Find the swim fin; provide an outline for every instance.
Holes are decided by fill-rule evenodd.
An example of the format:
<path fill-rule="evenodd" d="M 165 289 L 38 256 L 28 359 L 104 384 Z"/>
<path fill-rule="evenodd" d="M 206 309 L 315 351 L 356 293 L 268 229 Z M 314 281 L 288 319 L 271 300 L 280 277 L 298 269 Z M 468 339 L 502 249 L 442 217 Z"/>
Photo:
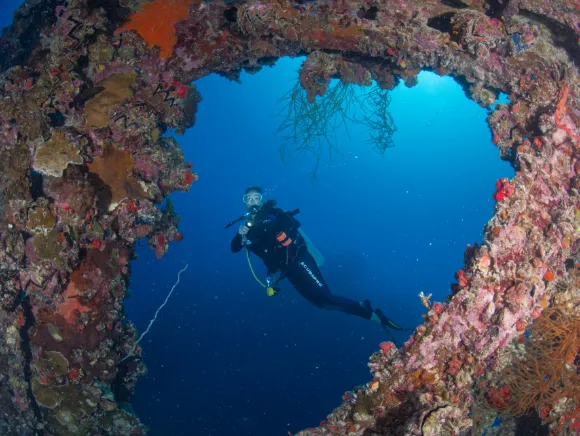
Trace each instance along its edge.
<path fill-rule="evenodd" d="M 385 316 L 381 309 L 375 309 L 374 312 L 379 318 L 382 326 L 390 328 L 399 331 L 409 331 L 414 330 L 411 328 L 405 328 L 400 326 L 390 319 Z"/>
<path fill-rule="evenodd" d="M 373 310 L 371 305 L 370 300 L 366 299 L 363 301 L 358 303 L 362 306 L 368 309 L 372 312 Z"/>

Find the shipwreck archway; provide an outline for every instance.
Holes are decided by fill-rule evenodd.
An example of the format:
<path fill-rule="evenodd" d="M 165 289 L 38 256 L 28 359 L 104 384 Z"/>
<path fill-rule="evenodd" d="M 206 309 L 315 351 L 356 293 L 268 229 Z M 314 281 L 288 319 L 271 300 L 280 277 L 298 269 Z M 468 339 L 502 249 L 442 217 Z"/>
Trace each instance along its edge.
<path fill-rule="evenodd" d="M 514 176 L 510 164 L 499 159 L 486 122 L 487 111 L 466 98 L 460 86 L 452 79 L 427 72 L 418 74 L 418 84 L 410 89 L 402 83 L 392 91 L 389 109 L 397 126 L 393 147 L 381 156 L 369 142 L 367 127 L 348 124 L 349 136 L 339 131 L 337 147 L 343 154 L 321 164 L 316 180 L 309 176 L 316 160 L 296 156 L 282 162 L 278 150 L 282 139 L 275 132 L 284 119 L 278 99 L 294 87 L 303 58 L 283 59 L 253 75 L 242 73 L 239 84 L 214 74 L 195 82 L 202 97 L 194 126 L 179 138 L 186 159 L 194 163 L 200 177 L 189 194 L 172 195 L 184 241 L 174 246 L 158 261 L 147 246 L 136 248 L 139 259 L 132 263 L 131 296 L 124 304 L 129 318 L 142 332 L 171 287 L 182 262 L 191 262 L 172 298 L 141 345 L 148 373 L 138 381 L 132 403 L 139 417 L 156 433 L 186 434 L 189 428 L 203 428 L 207 434 L 274 434 L 296 431 L 316 423 L 338 404 L 343 393 L 370 379 L 366 359 L 387 336 L 376 324 L 340 313 L 320 310 L 300 297 L 285 280 L 276 298 L 268 298 L 252 276 L 243 253 L 231 254 L 229 246 L 236 227 L 225 230 L 223 225 L 242 214 L 240 197 L 245 186 L 258 184 L 285 209 L 300 207 L 299 221 L 326 259 L 321 270 L 332 291 L 339 295 L 360 300 L 367 298 L 395 321 L 408 327 L 419 325 L 426 310 L 417 296 L 422 289 L 434 301 L 442 301 L 449 293 L 454 274 L 463 264 L 463 246 L 482 241 L 483 224 L 491 217 L 496 202 L 491 197 L 496 179 Z M 260 279 L 265 272 L 260 261 L 252 257 L 253 268 Z M 399 346 L 409 338 L 409 332 L 393 332 Z"/>
<path fill-rule="evenodd" d="M 442 427 L 459 433 L 474 425 L 467 411 L 474 400 L 473 380 L 495 370 L 501 350 L 549 303 L 578 303 L 577 288 L 559 292 L 554 279 L 567 276 L 578 260 L 578 231 L 575 225 L 579 180 L 577 91 L 578 13 L 565 2 L 508 1 L 487 6 L 478 0 L 384 4 L 364 2 L 327 3 L 255 2 L 235 4 L 177 0 L 155 0 L 151 2 L 87 2 L 47 2 L 26 4 L 1 43 L 2 97 L 0 108 L 3 215 L 0 219 L 4 345 L 1 363 L 11 377 L 0 379 L 0 402 L 10 413 L 1 424 L 8 433 L 40 425 L 63 434 L 99 429 L 110 434 L 140 433 L 140 424 L 132 414 L 116 405 L 127 399 L 141 368 L 139 360 L 121 361 L 136 339 L 131 325 L 123 323 L 122 303 L 129 274 L 127 266 L 136 238 L 145 236 L 160 256 L 178 233 L 172 210 L 159 211 L 153 206 L 171 191 L 188 189 L 196 177 L 174 141 L 160 138 L 167 127 L 182 131 L 193 124 L 198 96 L 190 81 L 216 71 L 234 78 L 241 68 L 255 68 L 283 55 L 308 54 L 300 81 L 311 97 L 324 91 L 331 77 L 340 77 L 347 82 L 366 83 L 372 78 L 389 89 L 400 78 L 411 84 L 421 68 L 455 76 L 473 100 L 488 106 L 500 90 L 510 95 L 511 104 L 500 106 L 489 119 L 495 144 L 518 171 L 513 180 L 498 181 L 496 214 L 490 221 L 484 245 L 466 253 L 466 266 L 458 278 L 455 294 L 447 304 L 433 303 L 428 320 L 401 351 L 386 343 L 370 360 L 376 378 L 335 410 L 322 430 L 305 430 L 302 434 L 359 432 L 421 434 L 439 434 Z M 577 419 L 571 410 L 550 411 L 546 418 L 565 426 Z"/>

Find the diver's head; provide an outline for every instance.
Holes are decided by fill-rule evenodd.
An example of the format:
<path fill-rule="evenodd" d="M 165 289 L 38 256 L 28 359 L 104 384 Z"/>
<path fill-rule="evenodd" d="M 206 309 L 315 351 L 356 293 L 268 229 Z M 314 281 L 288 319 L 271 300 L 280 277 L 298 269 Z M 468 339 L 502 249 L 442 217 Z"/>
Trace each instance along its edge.
<path fill-rule="evenodd" d="M 246 209 L 249 212 L 255 213 L 262 207 L 263 203 L 263 191 L 261 187 L 253 186 L 246 189 L 243 199 Z"/>

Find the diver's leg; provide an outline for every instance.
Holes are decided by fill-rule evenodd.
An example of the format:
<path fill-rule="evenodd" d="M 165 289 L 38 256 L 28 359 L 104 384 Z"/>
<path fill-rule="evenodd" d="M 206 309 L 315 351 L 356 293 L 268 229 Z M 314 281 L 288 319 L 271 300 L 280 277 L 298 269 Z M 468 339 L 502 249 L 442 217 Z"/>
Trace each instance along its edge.
<path fill-rule="evenodd" d="M 319 307 L 324 309 L 340 311 L 367 319 L 371 319 L 374 314 L 368 302 L 363 303 L 340 296 L 333 295 L 324 280 L 312 256 L 306 251 L 284 274 L 289 280 L 298 292 L 309 301 Z"/>
<path fill-rule="evenodd" d="M 386 327 L 388 327 L 395 330 L 402 331 L 409 331 L 413 330 L 410 328 L 405 328 L 400 326 L 390 319 L 385 316 L 381 309 L 376 309 L 374 312 L 379 319 L 380 320 L 380 324 Z"/>
<path fill-rule="evenodd" d="M 307 251 L 294 263 L 292 267 L 285 272 L 285 275 L 300 294 L 309 301 L 318 307 L 326 309 L 339 311 L 374 321 L 384 327 L 402 331 L 410 331 L 410 328 L 403 328 L 390 319 L 386 317 L 380 309 L 373 310 L 369 300 L 360 302 L 347 298 L 341 296 L 333 295 L 324 280 L 313 257 Z"/>

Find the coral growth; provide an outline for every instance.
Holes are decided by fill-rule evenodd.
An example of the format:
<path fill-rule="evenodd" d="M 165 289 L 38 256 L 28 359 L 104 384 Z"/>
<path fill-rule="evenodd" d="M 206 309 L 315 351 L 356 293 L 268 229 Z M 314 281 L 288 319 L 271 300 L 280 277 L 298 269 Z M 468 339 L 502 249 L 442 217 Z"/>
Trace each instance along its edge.
<path fill-rule="evenodd" d="M 105 213 L 111 201 L 111 192 L 99 183 L 97 175 L 86 171 L 86 167 L 82 169 L 76 165 L 68 168 L 63 177 L 55 178 L 45 178 L 43 181 L 43 191 L 53 199 L 56 210 L 62 213 L 84 217 L 90 214 L 93 210 Z"/>
<path fill-rule="evenodd" d="M 525 355 L 508 365 L 504 373 L 504 381 L 506 385 L 503 389 L 510 393 L 502 403 L 494 402 L 494 405 L 506 413 L 516 416 L 524 415 L 531 409 L 535 409 L 545 416 L 552 407 L 565 398 L 573 399 L 576 404 L 580 404 L 580 376 L 579 372 L 580 354 L 580 315 L 573 309 L 567 306 L 555 306 L 544 310 L 529 328 L 525 342 Z"/>
<path fill-rule="evenodd" d="M 36 207 L 28 210 L 28 215 L 27 228 L 32 229 L 51 230 L 56 224 L 56 219 L 52 211 L 47 207 Z"/>
<path fill-rule="evenodd" d="M 391 100 L 389 91 L 371 87 L 371 76 L 369 71 L 357 65 L 344 61 L 340 55 L 328 55 L 317 52 L 310 56 L 300 72 L 300 79 L 292 89 L 282 98 L 284 118 L 277 131 L 282 134 L 281 152 L 284 159 L 297 154 L 312 153 L 317 163 L 312 175 L 316 175 L 316 171 L 322 157 L 328 155 L 331 160 L 340 153 L 336 144 L 336 131 L 348 122 L 362 125 L 368 129 L 371 138 L 368 142 L 381 154 L 394 145 L 392 136 L 396 129 L 393 118 L 388 109 Z M 338 72 L 341 74 L 342 80 L 330 86 L 330 77 Z M 325 73 L 323 77 L 318 76 L 321 64 Z M 355 84 L 366 85 L 366 88 Z"/>
<path fill-rule="evenodd" d="M 80 151 L 77 147 L 73 146 L 62 131 L 54 131 L 50 139 L 36 150 L 33 166 L 35 170 L 47 175 L 60 177 L 69 164 L 83 164 L 83 158 L 79 155 Z"/>
<path fill-rule="evenodd" d="M 163 58 L 169 58 L 172 54 L 173 48 L 177 42 L 177 38 L 175 28 L 176 23 L 187 18 L 189 6 L 193 0 L 155 0 L 149 3 L 145 3 L 140 10 L 129 17 L 129 21 L 117 30 L 135 30 L 147 43 L 148 47 L 158 46 L 160 50 L 160 56 Z"/>
<path fill-rule="evenodd" d="M 91 172 L 97 174 L 104 184 L 110 189 L 111 197 L 111 201 L 108 207 L 111 211 L 123 200 L 127 198 L 141 198 L 145 196 L 145 193 L 133 175 L 134 167 L 134 159 L 132 154 L 127 150 L 121 150 L 117 149 L 112 146 L 107 146 L 101 156 L 95 158 L 88 166 Z"/>
<path fill-rule="evenodd" d="M 500 179 L 496 183 L 496 191 L 493 196 L 494 200 L 501 201 L 505 198 L 508 198 L 512 196 L 515 190 L 515 185 L 509 182 L 507 178 Z"/>
<path fill-rule="evenodd" d="M 83 313 L 90 312 L 90 308 L 82 304 L 80 295 L 74 283 L 71 280 L 62 295 L 63 302 L 57 305 L 57 310 L 65 319 L 70 324 L 74 324 L 80 314 Z"/>
<path fill-rule="evenodd" d="M 87 115 L 87 127 L 105 127 L 108 125 L 111 112 L 114 106 L 120 104 L 133 96 L 133 88 L 135 85 L 137 76 L 135 71 L 127 71 L 115 74 L 96 84 L 96 95 L 88 100 L 85 104 L 85 111 Z"/>
<path fill-rule="evenodd" d="M 144 372 L 134 326 L 125 320 L 123 303 L 130 274 L 129 263 L 137 239 L 145 237 L 158 256 L 182 238 L 174 210 L 156 208 L 171 192 L 188 190 L 197 177 L 168 129 L 181 133 L 193 124 L 199 95 L 191 82 L 214 72 L 237 81 L 241 71 L 255 72 L 282 56 L 308 55 L 300 76 L 306 103 L 326 94 L 331 78 L 364 85 L 375 81 L 382 90 L 393 89 L 400 80 L 413 87 L 422 68 L 456 77 L 468 95 L 484 107 L 497 105 L 488 118 L 492 139 L 502 157 L 518 170 L 514 178 L 489 187 L 497 202 L 481 245 L 468 246 L 446 304 L 425 300 L 425 321 L 400 350 L 386 343 L 370 358 L 371 380 L 342 398 L 344 402 L 318 427 L 300 434 L 463 434 L 489 420 L 489 400 L 503 405 L 520 396 L 518 385 L 503 389 L 500 369 L 515 355 L 509 347 L 554 304 L 575 306 L 579 300 L 577 278 L 570 271 L 580 265 L 578 209 L 580 191 L 579 112 L 580 79 L 577 64 L 580 18 L 568 0 L 479 1 L 395 0 L 391 2 L 254 0 L 240 3 L 190 0 L 25 2 L 0 44 L 0 334 L 5 339 L 0 351 L 0 408 L 4 411 L 0 434 L 27 434 L 41 427 L 46 434 L 140 435 L 146 430 L 134 415 L 115 405 L 129 401 L 137 379 Z M 548 416 L 554 431 L 577 431 L 578 405 L 573 399 L 557 400 L 547 394 L 541 414 Z M 57 352 L 69 362 L 69 374 L 61 376 L 64 366 L 45 371 L 60 362 Z M 494 102 L 500 91 L 510 96 L 508 105 Z M 389 120 L 382 136 L 378 143 L 389 146 Z M 559 347 L 559 335 L 544 338 Z M 388 101 L 380 92 L 381 112 Z M 570 365 L 572 350 L 563 355 Z"/>

